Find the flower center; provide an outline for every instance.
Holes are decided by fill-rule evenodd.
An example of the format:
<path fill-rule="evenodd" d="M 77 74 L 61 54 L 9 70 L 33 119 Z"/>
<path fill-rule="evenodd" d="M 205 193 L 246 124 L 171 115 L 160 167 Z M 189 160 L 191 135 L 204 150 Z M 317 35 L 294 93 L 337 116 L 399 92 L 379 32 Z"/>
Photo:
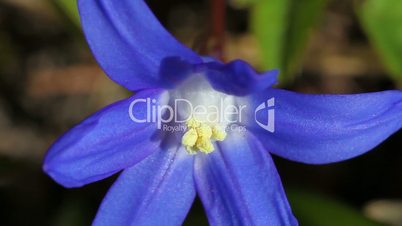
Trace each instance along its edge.
<path fill-rule="evenodd" d="M 214 149 L 213 141 L 223 141 L 226 136 L 225 130 L 227 126 L 235 121 L 238 116 L 232 113 L 235 107 L 234 97 L 214 90 L 202 74 L 196 74 L 182 84 L 176 89 L 171 91 L 170 94 L 175 103 L 174 104 L 177 111 L 180 122 L 186 124 L 186 130 L 181 138 L 181 142 L 189 154 L 196 154 L 197 152 L 210 153 L 215 150 Z"/>
<path fill-rule="evenodd" d="M 204 123 L 194 118 L 190 118 L 186 123 L 187 127 L 187 132 L 183 135 L 182 139 L 182 143 L 186 149 L 189 154 L 195 154 L 199 151 L 208 154 L 214 151 L 214 147 L 211 141 L 215 140 L 219 141 L 223 141 L 226 137 L 226 132 L 218 125 L 209 125 L 208 123 Z"/>

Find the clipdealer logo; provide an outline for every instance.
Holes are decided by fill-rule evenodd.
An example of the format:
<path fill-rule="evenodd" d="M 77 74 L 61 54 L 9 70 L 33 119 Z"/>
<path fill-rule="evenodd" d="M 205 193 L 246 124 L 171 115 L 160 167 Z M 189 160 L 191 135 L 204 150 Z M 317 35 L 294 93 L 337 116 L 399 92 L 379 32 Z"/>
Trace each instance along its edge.
<path fill-rule="evenodd" d="M 262 128 L 272 133 L 276 132 L 275 131 L 275 108 L 274 110 L 275 104 L 275 98 L 270 98 L 265 102 L 261 103 L 255 110 L 255 120 L 258 125 Z M 257 117 L 257 113 L 258 114 L 261 113 L 266 116 L 266 120 L 262 121 L 261 117 Z"/>
<path fill-rule="evenodd" d="M 167 105 L 160 105 L 156 99 L 146 98 L 142 99 L 136 99 L 132 101 L 129 107 L 129 115 L 132 121 L 138 123 L 156 123 L 158 129 L 164 129 L 163 126 L 168 127 L 173 123 L 183 124 L 192 117 L 200 118 L 204 118 L 206 122 L 213 124 L 218 123 L 217 119 L 222 120 L 233 127 L 234 124 L 236 128 L 242 125 L 242 118 L 246 111 L 246 105 L 224 105 L 222 99 L 218 105 L 207 106 L 199 105 L 193 106 L 191 102 L 185 99 L 176 99 L 173 106 Z M 257 106 L 254 112 L 254 117 L 256 124 L 268 132 L 275 133 L 275 98 L 271 98 Z M 138 105 L 146 105 L 141 107 L 141 109 L 147 109 L 144 111 L 136 111 Z M 186 128 L 179 128 L 177 129 L 168 129 L 172 131 L 180 130 Z M 183 113 L 186 112 L 188 113 L 181 116 L 179 112 Z M 245 126 L 242 126 L 244 131 L 246 130 Z"/>
<path fill-rule="evenodd" d="M 219 100 L 215 105 L 210 105 L 206 106 L 202 105 L 193 105 L 189 100 L 183 99 L 175 99 L 172 105 L 161 104 L 160 105 L 156 99 L 145 98 L 143 99 L 136 99 L 132 101 L 129 107 L 129 115 L 132 121 L 138 123 L 156 123 L 158 129 L 162 129 L 162 127 L 174 123 L 184 124 L 187 121 L 192 117 L 202 119 L 207 123 L 214 124 L 224 123 L 228 125 L 239 124 L 242 120 L 242 115 L 246 109 L 246 105 L 240 105 L 226 104 L 224 99 Z M 141 111 L 137 109 L 146 109 Z"/>

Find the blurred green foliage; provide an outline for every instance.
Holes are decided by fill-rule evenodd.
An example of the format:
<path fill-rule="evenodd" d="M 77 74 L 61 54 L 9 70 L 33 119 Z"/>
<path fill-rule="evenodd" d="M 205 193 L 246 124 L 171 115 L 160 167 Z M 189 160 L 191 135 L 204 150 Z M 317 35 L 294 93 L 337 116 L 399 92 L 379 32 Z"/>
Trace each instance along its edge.
<path fill-rule="evenodd" d="M 275 68 L 279 68 L 281 72 L 280 78 L 283 83 L 291 80 L 299 65 L 303 51 L 308 39 L 310 32 L 321 14 L 326 4 L 327 0 L 260 0 L 255 2 L 251 7 L 251 17 L 250 21 L 252 30 L 256 37 L 260 45 L 260 49 L 262 54 L 262 63 L 261 67 L 265 70 Z"/>
<path fill-rule="evenodd" d="M 303 192 L 295 190 L 287 193 L 290 202 L 294 213 L 298 219 L 300 225 L 317 226 L 381 226 L 381 224 L 376 223 L 366 218 L 358 211 L 342 203 L 315 193 L 309 192 Z"/>
<path fill-rule="evenodd" d="M 402 31 L 401 27 L 402 23 L 402 0 L 366 0 L 361 4 L 357 5 L 358 9 L 357 10 L 359 18 L 371 42 L 376 48 L 383 60 L 383 62 L 395 79 L 402 81 Z"/>
<path fill-rule="evenodd" d="M 73 0 L 54 0 L 54 3 L 57 4 L 57 5 L 77 26 L 80 26 L 80 20 L 78 12 L 77 3 L 77 1 Z"/>

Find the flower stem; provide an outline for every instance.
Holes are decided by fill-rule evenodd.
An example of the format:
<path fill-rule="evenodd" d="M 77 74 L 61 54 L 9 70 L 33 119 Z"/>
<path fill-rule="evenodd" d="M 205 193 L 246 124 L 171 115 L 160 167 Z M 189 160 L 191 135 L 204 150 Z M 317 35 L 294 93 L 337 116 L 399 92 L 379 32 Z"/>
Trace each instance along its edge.
<path fill-rule="evenodd" d="M 223 61 L 224 61 L 224 53 L 225 37 L 225 33 L 226 15 L 225 0 L 210 0 L 211 8 L 211 38 L 213 42 L 211 51 L 213 55 L 214 56 Z"/>

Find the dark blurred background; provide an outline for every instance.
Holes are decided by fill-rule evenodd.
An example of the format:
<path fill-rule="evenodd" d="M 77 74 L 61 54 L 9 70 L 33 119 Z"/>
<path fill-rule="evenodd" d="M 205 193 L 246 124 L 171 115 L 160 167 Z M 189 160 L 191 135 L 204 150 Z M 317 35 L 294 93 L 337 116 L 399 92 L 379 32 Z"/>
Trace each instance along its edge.
<path fill-rule="evenodd" d="M 57 184 L 41 171 L 42 160 L 49 145 L 66 130 L 100 108 L 117 100 L 128 97 L 130 93 L 112 82 L 104 75 L 94 60 L 86 44 L 77 19 L 74 1 L 28 0 L 0 0 L 0 226 L 77 226 L 90 224 L 103 197 L 116 177 L 75 189 L 65 189 Z M 389 63 L 394 56 L 382 47 L 382 43 L 391 43 L 387 39 L 391 32 L 382 38 L 372 24 L 381 19 L 370 17 L 380 11 L 372 8 L 377 6 L 368 1 L 331 0 L 298 1 L 287 0 L 287 10 L 282 19 L 270 13 L 270 8 L 260 12 L 268 4 L 279 9 L 279 0 L 227 0 L 227 27 L 225 47 L 225 57 L 229 59 L 243 58 L 260 70 L 279 66 L 284 71 L 281 87 L 306 93 L 358 93 L 401 88 L 401 77 L 398 73 L 398 68 Z M 295 213 L 301 225 L 314 226 L 402 225 L 402 152 L 401 147 L 402 133 L 398 132 L 374 150 L 362 156 L 345 162 L 327 165 L 307 165 L 274 158 Z M 209 1 L 193 0 L 149 0 L 149 4 L 163 24 L 181 41 L 192 47 L 211 27 Z M 185 225 L 207 225 L 201 203 L 197 200 L 189 215 Z M 271 37 L 281 34 L 277 40 L 265 39 L 261 31 L 265 25 Z M 400 33 L 401 27 L 387 28 Z M 284 32 L 277 29 L 281 26 L 287 27 Z M 393 14 L 402 15 L 402 6 L 400 11 Z M 387 19 L 402 23 L 395 18 Z"/>

